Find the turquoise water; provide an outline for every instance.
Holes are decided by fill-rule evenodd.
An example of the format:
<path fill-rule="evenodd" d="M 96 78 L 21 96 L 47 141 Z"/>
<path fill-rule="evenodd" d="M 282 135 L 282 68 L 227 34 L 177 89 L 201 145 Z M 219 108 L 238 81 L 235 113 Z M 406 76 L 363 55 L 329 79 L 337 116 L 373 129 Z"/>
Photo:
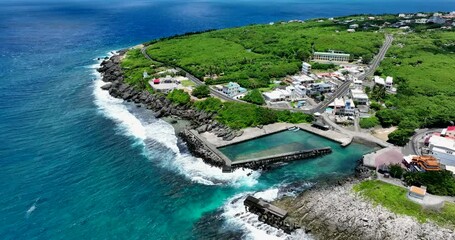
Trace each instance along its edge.
<path fill-rule="evenodd" d="M 286 130 L 281 132 L 275 133 L 251 140 L 220 148 L 218 149 L 233 161 L 262 157 L 294 151 L 307 150 L 317 148 L 331 147 L 336 149 L 336 151 L 342 151 L 349 155 L 350 151 L 345 151 L 339 147 L 339 143 L 327 139 L 303 130 L 295 131 L 290 131 Z"/>
<path fill-rule="evenodd" d="M 99 90 L 93 67 L 97 62 L 95 58 L 104 56 L 110 51 L 131 46 L 157 38 L 194 31 L 284 20 L 337 16 L 362 13 L 391 13 L 425 11 L 452 11 L 455 7 L 453 0 L 426 1 L 418 0 L 401 1 L 381 0 L 376 1 L 342 0 L 261 1 L 219 0 L 195 1 L 171 0 L 126 0 L 76 0 L 62 1 L 52 0 L 2 0 L 0 6 L 0 239 L 233 239 L 246 238 L 269 239 L 274 237 L 272 229 L 259 229 L 250 221 L 235 216 L 242 211 L 241 201 L 232 201 L 250 192 L 269 199 L 302 190 L 318 181 L 352 173 L 356 160 L 369 149 L 363 145 L 353 144 L 344 150 L 333 145 L 334 153 L 320 158 L 290 163 L 267 172 L 255 172 L 240 170 L 230 174 L 222 174 L 220 169 L 210 167 L 188 153 L 186 146 L 174 135 L 172 127 L 152 117 L 151 113 L 111 98 Z"/>

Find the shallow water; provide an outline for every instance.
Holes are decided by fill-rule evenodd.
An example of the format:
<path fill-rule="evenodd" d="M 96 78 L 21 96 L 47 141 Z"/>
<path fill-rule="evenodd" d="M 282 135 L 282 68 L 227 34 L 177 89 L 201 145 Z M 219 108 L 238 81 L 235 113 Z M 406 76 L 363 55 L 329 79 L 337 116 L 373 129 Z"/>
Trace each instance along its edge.
<path fill-rule="evenodd" d="M 327 17 L 357 13 L 402 12 L 442 10 L 453 10 L 453 1 L 403 1 L 392 4 L 388 1 L 305 1 L 158 1 L 137 0 L 127 1 L 62 1 L 4 0 L 0 4 L 0 239 L 157 239 L 256 238 L 260 239 L 276 237 L 281 234 L 265 226 L 257 226 L 254 216 L 236 217 L 241 211 L 241 198 L 248 192 L 270 199 L 304 189 L 321 179 L 352 173 L 355 162 L 369 148 L 356 144 L 321 158 L 290 163 L 265 173 L 240 170 L 230 174 L 222 174 L 220 169 L 211 167 L 189 154 L 184 144 L 177 139 L 171 126 L 163 121 L 155 119 L 143 109 L 139 109 L 112 98 L 97 88 L 102 84 L 94 73 L 95 58 L 104 56 L 109 52 L 160 37 L 186 32 L 300 18 Z"/>

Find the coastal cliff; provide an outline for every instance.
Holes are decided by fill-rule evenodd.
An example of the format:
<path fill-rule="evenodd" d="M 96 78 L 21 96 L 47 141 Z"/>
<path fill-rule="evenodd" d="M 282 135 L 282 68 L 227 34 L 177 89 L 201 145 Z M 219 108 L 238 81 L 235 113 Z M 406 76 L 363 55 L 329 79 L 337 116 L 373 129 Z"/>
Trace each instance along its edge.
<path fill-rule="evenodd" d="M 102 81 L 107 82 L 101 88 L 106 91 L 112 96 L 136 104 L 137 107 L 145 107 L 153 111 L 156 118 L 170 117 L 172 119 L 184 119 L 190 121 L 191 124 L 186 129 L 179 132 L 179 136 L 184 140 L 192 154 L 203 159 L 205 163 L 209 164 L 213 166 L 222 167 L 223 162 L 219 159 L 197 139 L 187 132 L 189 129 L 193 129 L 200 133 L 211 131 L 217 136 L 223 138 L 223 140 L 229 141 L 243 133 L 242 131 L 235 131 L 221 124 L 214 119 L 214 114 L 195 109 L 189 105 L 178 105 L 171 102 L 164 94 L 158 93 L 152 93 L 147 90 L 139 90 L 125 82 L 122 70 L 120 64 L 127 50 L 120 50 L 116 54 L 109 58 L 105 58 L 100 65 L 97 71 L 101 73 Z M 170 120 L 171 125 L 174 121 Z"/>
<path fill-rule="evenodd" d="M 455 239 L 455 231 L 440 227 L 431 222 L 422 223 L 411 217 L 402 215 L 398 215 L 379 205 L 375 205 L 370 202 L 357 193 L 353 191 L 353 186 L 359 180 L 354 180 L 335 186 L 328 186 L 311 189 L 294 198 L 288 197 L 283 198 L 274 202 L 278 206 L 290 212 L 290 218 L 304 228 L 305 232 L 310 233 L 318 239 L 343 239 L 350 240 L 357 239 L 361 240 L 368 239 L 374 240 L 393 239 Z"/>

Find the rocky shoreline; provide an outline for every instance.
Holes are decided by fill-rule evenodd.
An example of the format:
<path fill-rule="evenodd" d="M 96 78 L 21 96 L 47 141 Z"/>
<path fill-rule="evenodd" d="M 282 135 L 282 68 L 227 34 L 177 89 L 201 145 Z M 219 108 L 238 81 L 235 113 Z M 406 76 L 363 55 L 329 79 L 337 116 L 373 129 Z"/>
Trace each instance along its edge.
<path fill-rule="evenodd" d="M 421 223 L 411 217 L 403 215 L 398 215 L 381 206 L 377 206 L 365 199 L 359 194 L 353 191 L 353 186 L 366 178 L 373 178 L 371 171 L 360 165 L 356 169 L 356 177 L 323 184 L 319 184 L 296 197 L 285 197 L 275 201 L 274 204 L 290 213 L 289 220 L 299 224 L 306 233 L 310 234 L 317 239 L 363 240 L 365 239 L 378 240 L 388 239 L 392 240 L 397 239 L 427 239 L 436 240 L 455 239 L 455 231 L 450 229 L 443 228 L 431 222 Z"/>
<path fill-rule="evenodd" d="M 139 90 L 125 83 L 120 63 L 127 50 L 119 50 L 112 57 L 104 59 L 97 70 L 102 75 L 102 81 L 106 83 L 101 88 L 106 91 L 112 96 L 136 104 L 137 107 L 144 107 L 153 111 L 156 118 L 161 118 L 172 124 L 176 124 L 181 119 L 185 120 L 189 122 L 185 127 L 178 132 L 179 135 L 187 145 L 192 154 L 203 159 L 205 163 L 213 166 L 222 167 L 222 161 L 217 157 L 197 139 L 188 133 L 190 129 L 195 129 L 198 133 L 211 132 L 227 141 L 229 141 L 243 134 L 243 132 L 233 130 L 217 122 L 214 118 L 214 114 L 199 111 L 188 105 L 178 105 L 174 104 L 163 94 L 159 93 L 153 94 L 146 90 Z"/>

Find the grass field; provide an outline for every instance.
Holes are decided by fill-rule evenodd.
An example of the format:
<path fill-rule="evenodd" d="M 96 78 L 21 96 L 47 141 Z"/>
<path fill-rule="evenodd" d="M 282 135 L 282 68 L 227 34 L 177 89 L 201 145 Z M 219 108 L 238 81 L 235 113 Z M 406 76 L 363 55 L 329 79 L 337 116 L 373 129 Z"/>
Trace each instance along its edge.
<path fill-rule="evenodd" d="M 354 190 L 373 202 L 382 206 L 397 214 L 401 214 L 414 217 L 421 222 L 425 222 L 430 220 L 442 226 L 455 227 L 455 204 L 453 203 L 446 202 L 444 206 L 439 212 L 422 209 L 420 205 L 409 200 L 406 195 L 408 191 L 404 188 L 393 185 L 377 180 L 371 180 L 362 182 L 354 186 Z"/>

